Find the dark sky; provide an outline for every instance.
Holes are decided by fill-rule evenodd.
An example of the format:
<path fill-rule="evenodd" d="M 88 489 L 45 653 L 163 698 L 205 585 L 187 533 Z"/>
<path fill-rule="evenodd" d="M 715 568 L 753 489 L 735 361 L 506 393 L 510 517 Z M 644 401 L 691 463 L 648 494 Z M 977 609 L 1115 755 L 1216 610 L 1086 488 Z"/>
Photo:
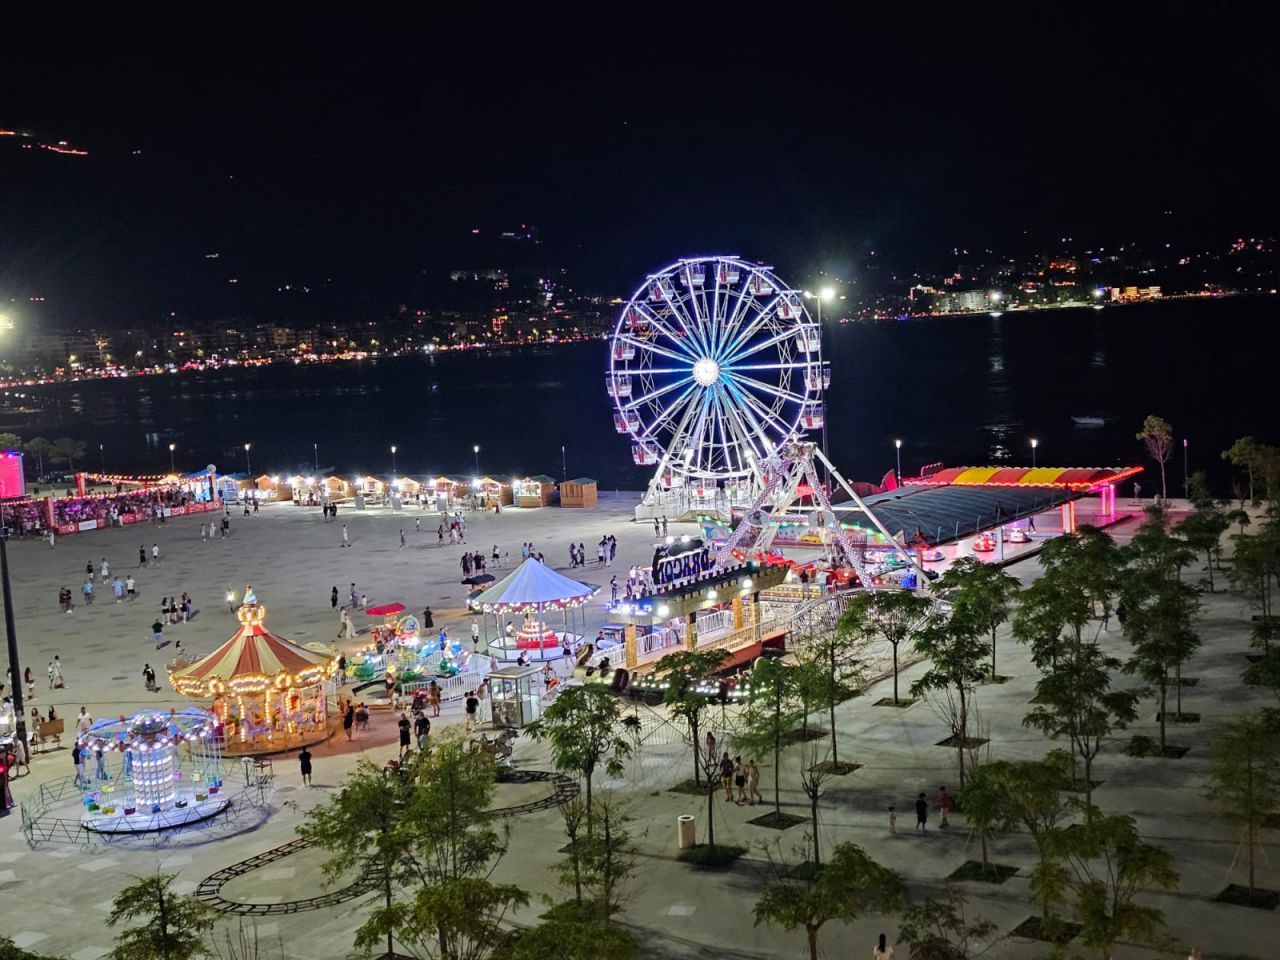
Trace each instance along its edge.
<path fill-rule="evenodd" d="M 472 239 L 524 222 L 539 225 L 548 258 L 567 266 L 582 284 L 608 293 L 627 291 L 650 269 L 693 252 L 728 252 L 769 261 L 798 280 L 824 267 L 847 273 L 872 248 L 898 266 L 938 265 L 952 246 L 1041 247 L 1062 235 L 1094 242 L 1170 236 L 1221 244 L 1228 236 L 1275 231 L 1276 34 L 1244 6 L 1206 15 L 1177 2 L 1139 10 L 1120 4 L 957 5 L 878 19 L 789 5 L 464 5 L 470 16 L 426 4 L 421 21 L 378 20 L 352 10 L 338 21 L 301 13 L 190 22 L 124 14 L 8 23 L 0 76 L 0 127 L 26 127 L 90 150 L 88 159 L 0 147 L 0 301 L 44 294 L 48 316 L 116 322 L 255 307 L 285 282 L 333 291 L 333 303 L 383 304 L 424 296 L 445 270 L 483 256 Z"/>

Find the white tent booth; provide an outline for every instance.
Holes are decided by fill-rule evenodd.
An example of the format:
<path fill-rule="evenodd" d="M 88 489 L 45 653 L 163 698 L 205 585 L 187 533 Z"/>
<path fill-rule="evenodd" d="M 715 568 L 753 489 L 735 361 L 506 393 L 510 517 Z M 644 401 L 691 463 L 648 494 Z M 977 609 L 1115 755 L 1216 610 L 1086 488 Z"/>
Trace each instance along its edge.
<path fill-rule="evenodd" d="M 490 641 L 490 654 L 500 661 L 515 661 L 524 653 L 529 660 L 548 660 L 560 657 L 563 646 L 576 647 L 582 636 L 584 620 L 582 608 L 598 591 L 598 587 L 568 578 L 530 557 L 511 573 L 475 598 L 473 603 L 486 618 L 494 616 L 494 639 Z"/>

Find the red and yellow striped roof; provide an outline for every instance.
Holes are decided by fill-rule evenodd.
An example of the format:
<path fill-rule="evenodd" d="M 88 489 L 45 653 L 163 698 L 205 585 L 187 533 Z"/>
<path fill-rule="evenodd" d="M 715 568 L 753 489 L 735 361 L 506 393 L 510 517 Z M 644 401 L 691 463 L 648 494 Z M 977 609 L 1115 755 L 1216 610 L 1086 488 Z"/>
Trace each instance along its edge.
<path fill-rule="evenodd" d="M 215 651 L 197 662 L 173 672 L 170 678 L 175 689 L 187 695 L 212 695 L 235 681 L 281 684 L 285 686 L 313 684 L 333 670 L 335 661 L 329 654 L 313 652 L 296 645 L 270 632 L 264 625 L 266 608 L 258 603 L 241 606 L 237 613 L 241 626 L 236 634 Z"/>
<path fill-rule="evenodd" d="M 913 485 L 942 486 L 950 485 L 967 486 L 1045 487 L 1087 490 L 1103 485 L 1114 484 L 1143 471 L 1141 466 L 1126 467 L 1065 468 L 1061 467 L 1027 468 L 1023 467 L 968 467 L 946 468 L 922 478 L 904 478 L 904 484 Z"/>

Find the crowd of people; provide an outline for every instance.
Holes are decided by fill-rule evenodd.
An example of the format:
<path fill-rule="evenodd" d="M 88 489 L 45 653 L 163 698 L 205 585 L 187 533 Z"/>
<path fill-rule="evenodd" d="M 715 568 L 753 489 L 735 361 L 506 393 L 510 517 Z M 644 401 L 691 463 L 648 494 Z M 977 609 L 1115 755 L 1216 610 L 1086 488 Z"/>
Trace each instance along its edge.
<path fill-rule="evenodd" d="M 195 494 L 179 487 L 168 487 L 126 492 L 118 485 L 116 493 L 75 496 L 69 490 L 66 497 L 52 499 L 53 515 L 52 532 L 59 527 L 93 521 L 112 526 L 144 520 L 164 522 L 172 508 L 186 506 L 196 501 Z M 30 499 L 4 507 L 5 522 L 17 536 L 32 535 L 49 539 L 51 532 L 47 500 Z"/>

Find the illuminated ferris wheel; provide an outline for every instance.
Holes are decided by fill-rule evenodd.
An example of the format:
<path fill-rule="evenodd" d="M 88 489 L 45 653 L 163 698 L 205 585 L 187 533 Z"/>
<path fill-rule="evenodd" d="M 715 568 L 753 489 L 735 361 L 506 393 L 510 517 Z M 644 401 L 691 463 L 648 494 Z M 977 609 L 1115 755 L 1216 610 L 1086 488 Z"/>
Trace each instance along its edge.
<path fill-rule="evenodd" d="M 823 394 L 830 381 L 829 367 L 822 361 L 820 327 L 810 319 L 800 292 L 787 286 L 769 268 L 726 255 L 681 260 L 648 277 L 623 307 L 610 341 L 610 365 L 605 386 L 615 405 L 614 421 L 617 432 L 630 436 L 635 464 L 656 468 L 649 496 L 661 489 L 730 487 L 759 488 L 761 463 L 783 443 L 824 425 Z"/>

